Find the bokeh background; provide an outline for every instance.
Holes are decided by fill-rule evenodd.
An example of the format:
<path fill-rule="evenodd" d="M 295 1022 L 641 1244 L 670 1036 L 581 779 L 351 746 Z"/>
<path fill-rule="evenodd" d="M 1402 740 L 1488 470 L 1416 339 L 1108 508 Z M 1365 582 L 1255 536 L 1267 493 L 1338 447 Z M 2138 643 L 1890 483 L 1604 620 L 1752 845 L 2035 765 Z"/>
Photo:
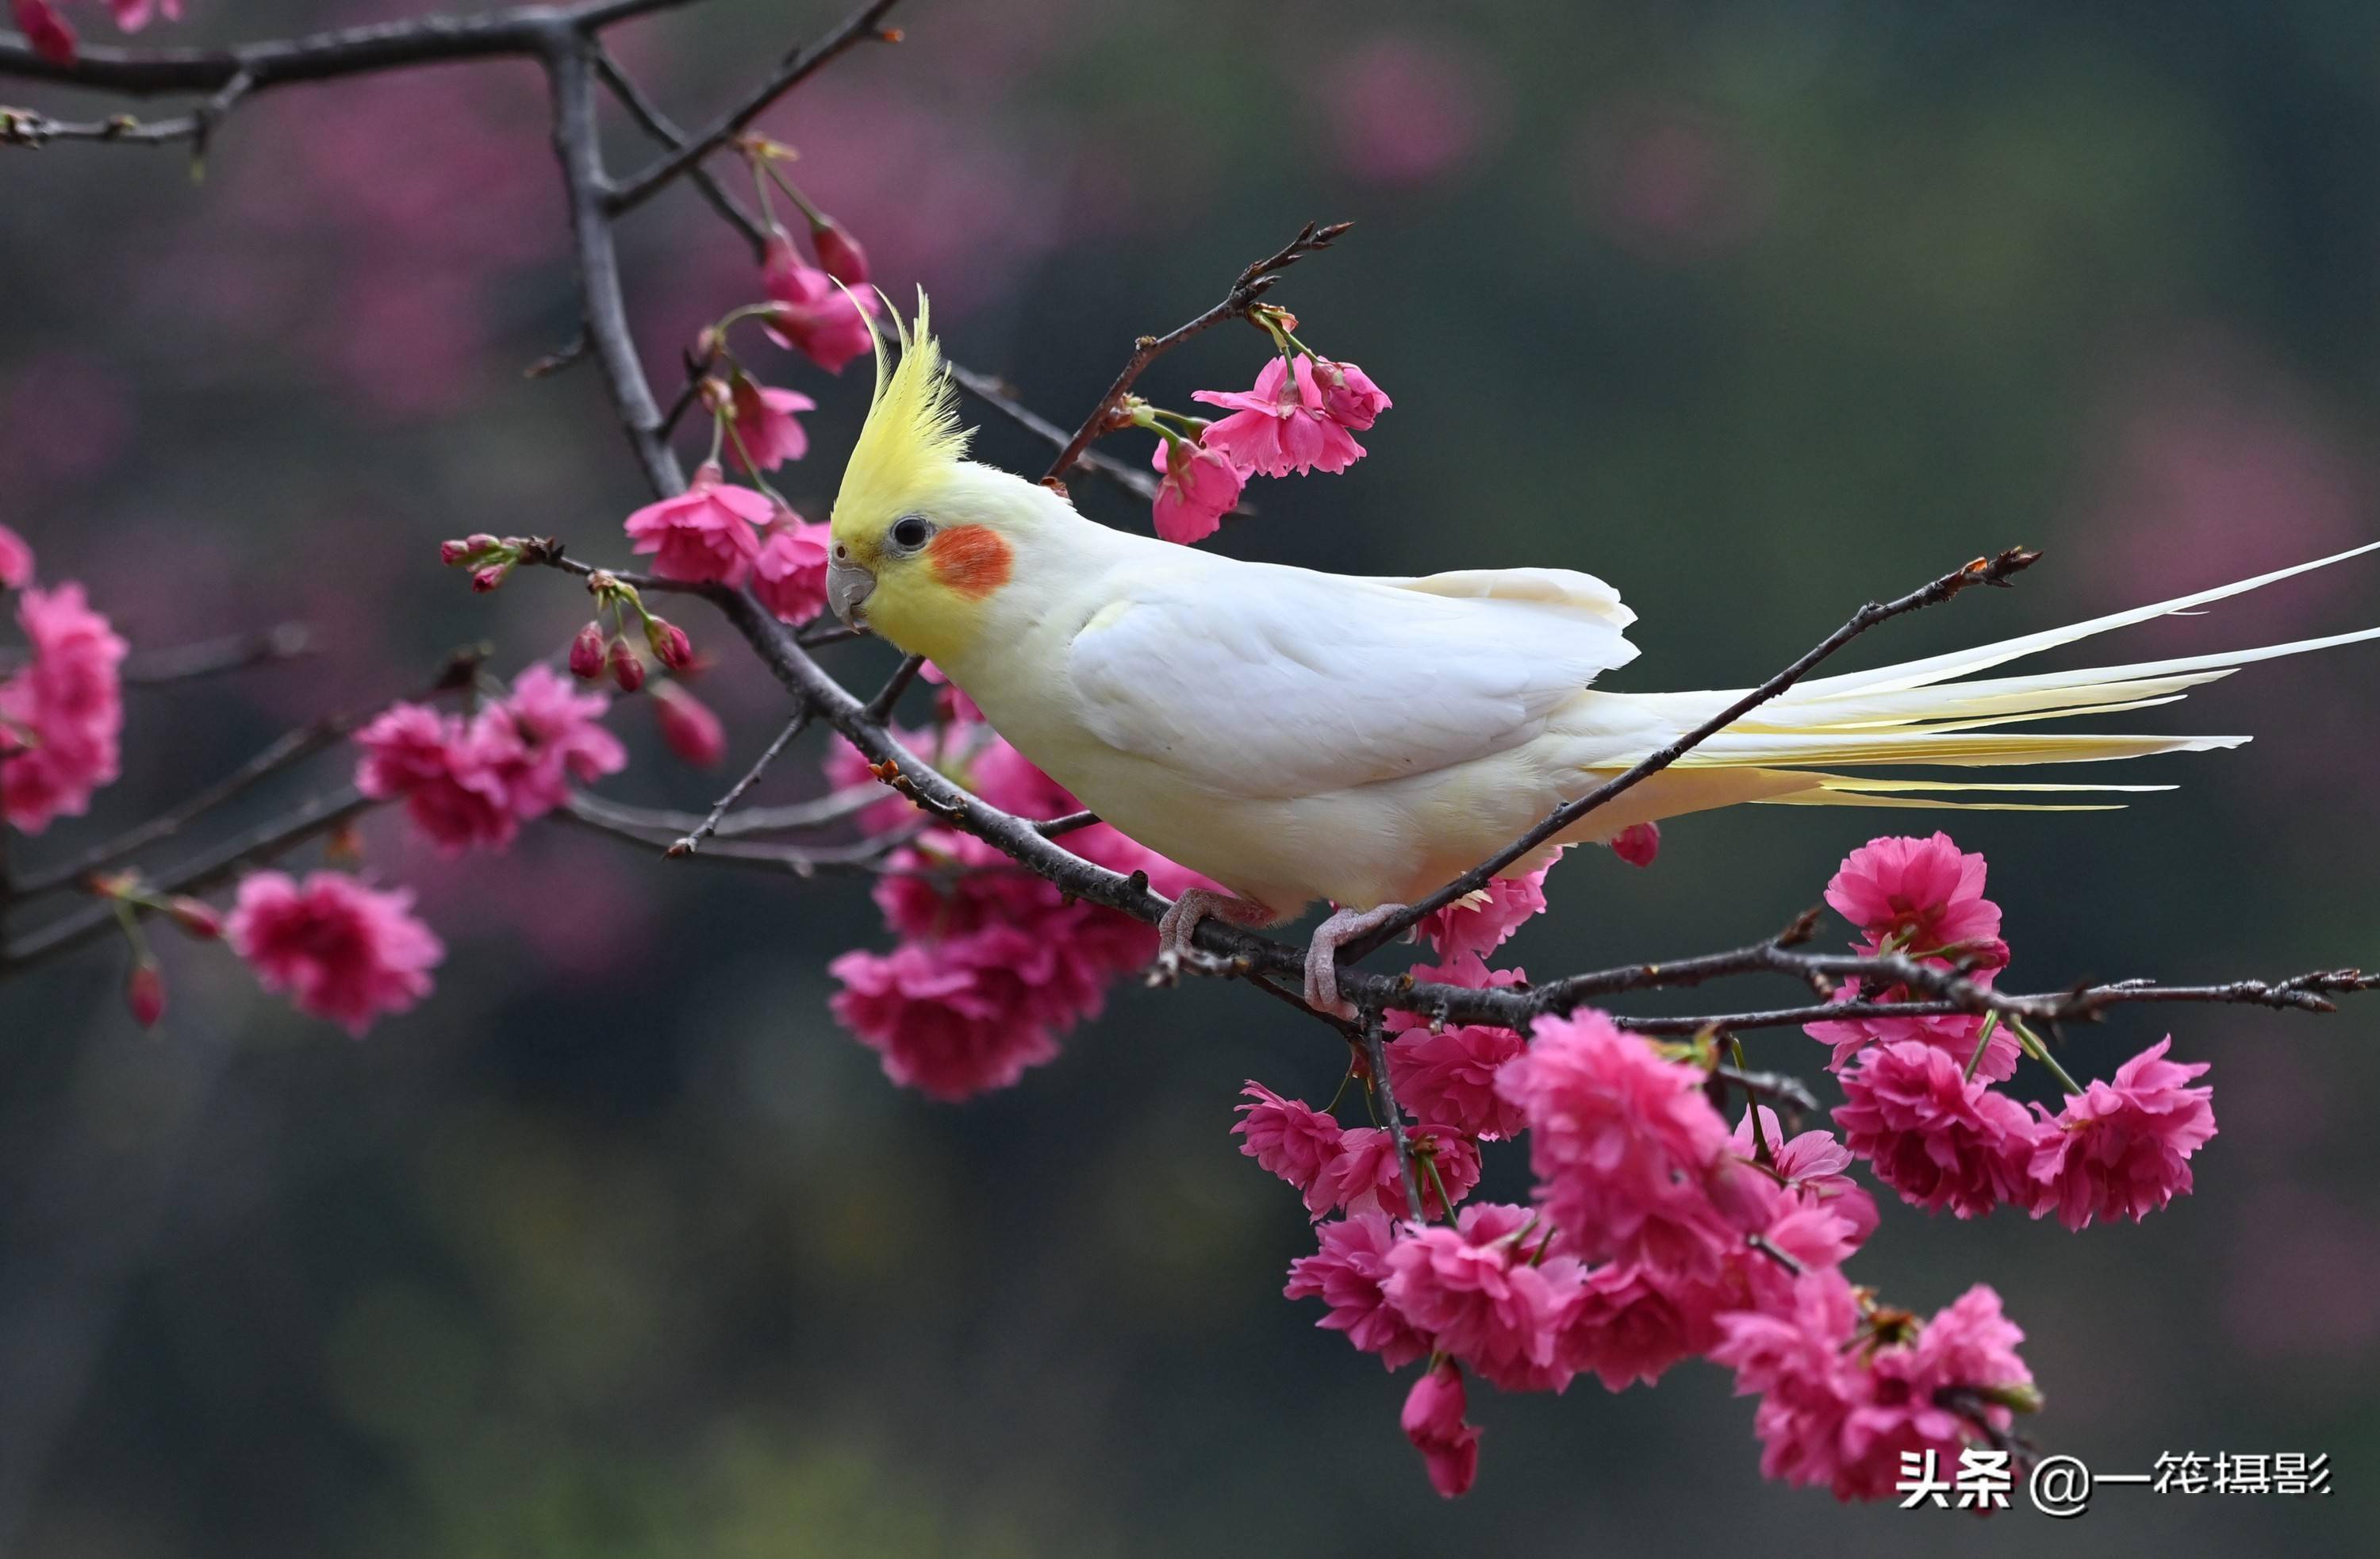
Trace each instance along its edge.
<path fill-rule="evenodd" d="M 1240 989 L 1123 990 L 1055 1064 L 963 1108 L 897 1091 L 826 1015 L 828 957 L 882 937 L 863 884 L 719 874 L 539 829 L 504 858 L 438 862 L 383 818 L 367 832 L 373 870 L 414 885 L 453 950 L 433 1001 L 360 1042 L 288 1012 L 217 950 L 167 945 L 176 1008 L 152 1037 L 122 1013 L 120 950 L 97 950 L 0 987 L 0 1547 L 26 1555 L 877 1555 L 2038 1551 L 2370 1553 L 2380 1521 L 2380 1007 L 2321 1020 L 2232 1008 L 2133 1011 L 2072 1037 L 2075 1067 L 2101 1074 L 2172 1026 L 2180 1055 L 2211 1061 L 2219 1123 L 2194 1196 L 2137 1228 L 1931 1220 L 1894 1204 L 1854 1273 L 1921 1310 L 1989 1280 L 2029 1330 L 2046 1444 L 2127 1471 L 2166 1450 L 2329 1452 L 2328 1500 L 2109 1492 L 2082 1521 L 1852 1509 L 1759 1480 L 1748 1407 L 1706 1366 L 1621 1395 L 1474 1399 L 1488 1437 L 1477 1492 L 1441 1504 L 1395 1425 L 1402 1386 L 1277 1294 L 1305 1220 L 1226 1134 L 1243 1078 L 1326 1098 L 1341 1063 L 1331 1041 Z M 1355 235 L 1279 289 L 1319 349 L 1362 362 L 1397 399 L 1350 475 L 1261 486 L 1262 516 L 1218 538 L 1231 553 L 1366 572 L 1527 562 L 1587 567 L 1644 614 L 1625 688 L 1743 685 L 1781 664 L 1862 602 L 2013 542 L 2049 553 L 2022 586 L 1895 627 L 1860 649 L 1868 660 L 2034 628 L 2311 556 L 2380 534 L 2380 12 L 2362 4 L 1380 4 L 917 0 L 900 48 L 864 47 L 763 120 L 894 287 L 931 286 L 954 354 L 1071 422 L 1137 333 L 1183 320 L 1308 217 L 1356 219 Z M 571 276 L 537 72 L 499 62 L 266 94 L 238 111 L 195 185 L 179 152 L 63 145 L 0 162 L 0 515 L 148 645 L 302 616 L 324 652 L 233 682 L 132 696 L 126 774 L 88 822 L 18 846 L 34 861 L 164 803 L 304 717 L 394 697 L 457 642 L 493 639 L 500 669 L 553 651 L 585 610 L 557 579 L 471 598 L 433 546 L 468 530 L 552 531 L 605 555 L 641 489 L 591 371 L 522 377 L 575 328 Z M 2259 737 L 2248 749 L 2151 765 L 2187 788 L 2114 814 L 1959 819 L 1956 837 L 1988 853 L 2022 982 L 2263 973 L 2374 959 L 2374 650 L 2257 668 L 2160 717 Z M 1652 871 L 1576 858 L 1515 951 L 1540 972 L 1737 944 L 1784 922 L 1886 815 L 1761 810 L 1674 822 Z M 742 244 L 683 188 L 625 224 L 630 296 L 657 384 L 698 323 L 757 294 Z M 698 119 L 834 8 L 721 1 L 614 31 L 622 57 L 683 119 Z M 2114 660 L 2380 622 L 2380 568 L 2364 563 L 2128 637 Z M 191 0 L 194 17 L 141 43 L 207 43 L 406 14 L 411 5 Z M 782 358 L 774 376 L 824 402 L 788 492 L 822 518 L 866 384 Z M 745 761 L 775 727 L 774 689 L 733 653 L 708 681 Z M 1158 368 L 1152 394 L 1245 383 L 1258 338 L 1219 332 Z M 638 760 L 613 795 L 698 805 L 720 781 L 676 767 L 625 706 Z M 1755 1040 L 1755 1060 L 1817 1076 L 1820 1048 L 1790 1031 Z M 985 454 L 1030 469 L 1047 450 L 987 415 Z M 1079 501 L 1121 526 L 1148 522 L 1134 500 L 1090 482 Z M 816 751 L 771 774 L 763 799 L 818 789 Z M 891 657 L 866 644 L 833 652 L 864 685 Z M 0 92 L 64 112 L 73 95 L 16 83 Z M 647 152 L 614 118 L 613 166 Z"/>

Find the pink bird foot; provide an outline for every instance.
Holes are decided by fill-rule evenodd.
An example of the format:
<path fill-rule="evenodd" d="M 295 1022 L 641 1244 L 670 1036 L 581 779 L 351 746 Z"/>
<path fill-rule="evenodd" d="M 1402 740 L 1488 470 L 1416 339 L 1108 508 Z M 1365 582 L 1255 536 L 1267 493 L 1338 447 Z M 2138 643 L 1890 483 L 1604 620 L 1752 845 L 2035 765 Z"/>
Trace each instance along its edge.
<path fill-rule="evenodd" d="M 1152 985 L 1170 984 L 1177 980 L 1184 961 L 1191 955 L 1198 924 L 1211 916 L 1236 925 L 1253 928 L 1269 924 L 1276 917 L 1264 906 L 1226 894 L 1200 888 L 1189 888 L 1167 908 L 1159 921 L 1159 950 L 1148 981 Z"/>
<path fill-rule="evenodd" d="M 1338 985 L 1337 955 L 1342 946 L 1373 931 L 1406 908 L 1401 904 L 1384 904 L 1364 911 L 1339 908 L 1315 930 L 1305 958 L 1304 997 L 1309 1005 L 1342 1017 L 1355 1017 L 1354 1005 L 1342 999 Z"/>

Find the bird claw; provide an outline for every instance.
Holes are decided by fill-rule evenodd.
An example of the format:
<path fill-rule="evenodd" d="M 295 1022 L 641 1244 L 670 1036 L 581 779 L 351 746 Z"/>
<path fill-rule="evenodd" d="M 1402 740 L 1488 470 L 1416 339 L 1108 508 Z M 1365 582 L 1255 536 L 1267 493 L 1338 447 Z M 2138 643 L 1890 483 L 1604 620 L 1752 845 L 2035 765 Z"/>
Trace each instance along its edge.
<path fill-rule="evenodd" d="M 1362 911 L 1340 908 L 1318 927 L 1308 945 L 1305 965 L 1304 998 L 1309 1006 L 1347 1020 L 1357 1017 L 1355 1005 L 1341 997 L 1338 982 L 1337 956 L 1342 945 L 1370 932 L 1403 910 L 1403 905 L 1385 904 Z"/>
<path fill-rule="evenodd" d="M 1145 979 L 1151 988 L 1176 984 L 1185 965 L 1195 969 L 1209 968 L 1211 961 L 1201 957 L 1194 944 L 1199 923 L 1213 915 L 1238 922 L 1267 915 L 1261 907 L 1213 890 L 1188 888 L 1165 911 L 1159 921 L 1159 951 Z"/>

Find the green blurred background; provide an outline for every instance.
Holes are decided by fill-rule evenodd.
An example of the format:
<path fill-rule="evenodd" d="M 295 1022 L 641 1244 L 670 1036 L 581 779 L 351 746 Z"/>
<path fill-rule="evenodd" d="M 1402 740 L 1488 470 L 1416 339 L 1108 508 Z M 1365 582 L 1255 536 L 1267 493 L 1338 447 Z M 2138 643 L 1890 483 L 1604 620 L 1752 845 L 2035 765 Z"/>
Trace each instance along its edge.
<path fill-rule="evenodd" d="M 212 950 L 167 947 L 176 1008 L 153 1038 L 122 1014 L 120 954 L 96 950 L 0 990 L 0 1551 L 30 1555 L 779 1555 L 2113 1551 L 2371 1553 L 2380 1444 L 2380 1008 L 2320 1020 L 2234 1008 L 2134 1011 L 2073 1037 L 2074 1066 L 2101 1075 L 2165 1031 L 2213 1070 L 2219 1123 L 2194 1195 L 2135 1229 L 1930 1220 L 1894 1204 L 1853 1274 L 1921 1310 L 1988 1280 L 2030 1333 L 2046 1444 L 2122 1472 L 2166 1450 L 2329 1452 L 2338 1492 L 2321 1500 L 2110 1492 L 2079 1522 L 1856 1509 L 1760 1481 L 1748 1407 L 1706 1366 L 1630 1394 L 1474 1399 L 1488 1434 L 1476 1492 L 1439 1503 L 1395 1425 L 1402 1385 L 1278 1296 L 1285 1262 L 1312 1247 L 1299 1206 L 1225 1135 L 1243 1078 L 1325 1098 L 1342 1059 L 1330 1038 L 1238 989 L 1130 990 L 1014 1090 L 951 1108 L 894 1090 L 825 1013 L 828 957 L 883 939 L 862 884 L 716 874 L 540 830 L 502 859 L 440 863 L 383 818 L 368 831 L 373 870 L 413 884 L 453 950 L 433 1001 L 360 1042 L 290 1014 Z M 1397 399 L 1351 474 L 1259 487 L 1263 516 L 1218 538 L 1232 554 L 1378 573 L 1537 562 L 1602 574 L 1644 615 L 1623 688 L 1743 685 L 1781 664 L 1863 602 L 2015 542 L 2049 554 L 2022 586 L 1892 627 L 1861 655 L 1909 655 L 2135 603 L 2371 538 L 2380 337 L 2380 10 L 2364 4 L 1096 5 L 1090 0 L 918 0 L 900 49 L 862 48 L 764 120 L 895 290 L 930 286 L 953 354 L 1071 421 L 1138 334 L 1184 319 L 1310 216 L 1360 225 L 1278 290 L 1319 350 L 1360 361 Z M 585 607 L 551 579 L 474 599 L 434 559 L 443 535 L 549 530 L 605 556 L 641 489 L 591 371 L 521 376 L 573 332 L 576 308 L 537 73 L 500 63 L 268 94 L 238 111 L 195 186 L 179 153 L 65 145 L 0 162 L 0 516 L 148 644 L 293 616 L 322 626 L 323 655 L 230 684 L 132 696 L 125 781 L 20 855 L 47 859 L 228 768 L 299 717 L 394 697 L 456 642 L 491 637 L 504 669 L 558 647 Z M 1957 820 L 1955 837 L 1988 853 L 2021 982 L 2271 974 L 2374 958 L 2374 650 L 2253 669 L 2146 721 L 2258 735 L 2246 750 L 2141 766 L 2187 787 L 2120 813 Z M 1897 817 L 1755 810 L 1674 822 L 1650 871 L 1587 851 L 1515 950 L 1538 972 L 1741 944 L 1812 903 L 1837 859 Z M 630 295 L 657 384 L 697 326 L 757 291 L 741 243 L 683 188 L 625 225 Z M 831 8 L 719 2 L 615 31 L 622 57 L 686 120 L 728 99 Z M 2119 640 L 2115 661 L 2380 621 L 2380 568 L 2363 563 Z M 200 0 L 143 44 L 271 36 L 416 7 Z M 822 519 L 865 383 L 769 359 L 824 406 L 787 491 Z M 639 708 L 618 712 L 638 756 L 612 795 L 698 805 L 719 781 L 672 766 Z M 707 682 L 745 761 L 775 728 L 774 689 L 733 654 Z M 1245 384 L 1261 343 L 1226 332 L 1160 365 L 1152 395 Z M 1817 1075 L 1820 1047 L 1789 1031 L 1755 1041 L 1755 1061 Z M 987 416 L 986 457 L 1034 469 L 1047 450 Z M 1078 483 L 1087 510 L 1137 528 L 1136 502 Z M 814 792 L 815 761 L 783 764 L 765 798 Z M 867 644 L 833 652 L 862 686 L 891 660 Z M 12 82 L 0 95 L 65 112 L 73 95 Z M 615 168 L 647 152 L 614 121 Z"/>

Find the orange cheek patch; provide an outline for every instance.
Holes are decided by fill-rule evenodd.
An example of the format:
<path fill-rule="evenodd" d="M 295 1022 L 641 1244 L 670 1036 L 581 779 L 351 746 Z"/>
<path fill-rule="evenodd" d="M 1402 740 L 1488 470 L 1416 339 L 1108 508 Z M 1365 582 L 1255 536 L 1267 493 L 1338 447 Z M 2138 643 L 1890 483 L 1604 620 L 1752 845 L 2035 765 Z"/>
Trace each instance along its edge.
<path fill-rule="evenodd" d="M 940 531 L 928 545 L 927 554 L 937 579 L 968 600 L 981 601 L 1009 581 L 1014 565 L 1011 547 L 996 531 L 984 525 L 965 525 Z"/>

